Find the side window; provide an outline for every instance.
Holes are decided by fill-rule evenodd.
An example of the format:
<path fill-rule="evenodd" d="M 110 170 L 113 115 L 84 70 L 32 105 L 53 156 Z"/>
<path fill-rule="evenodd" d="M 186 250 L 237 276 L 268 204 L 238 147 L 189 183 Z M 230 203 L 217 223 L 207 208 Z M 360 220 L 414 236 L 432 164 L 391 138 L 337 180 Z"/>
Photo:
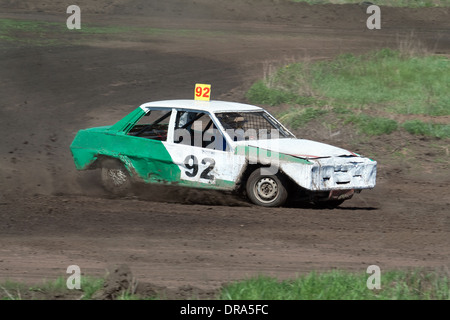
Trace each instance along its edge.
<path fill-rule="evenodd" d="M 209 114 L 201 112 L 185 111 L 179 111 L 176 118 L 174 136 L 174 142 L 177 143 L 205 148 L 215 150 L 220 150 L 222 151 L 226 149 L 226 143 L 224 138 L 220 131 L 216 127 Z"/>
<path fill-rule="evenodd" d="M 167 141 L 167 136 L 169 123 L 172 110 L 150 110 L 147 114 L 140 119 L 131 129 L 128 134 L 128 135 L 140 137 L 150 139 L 162 141 Z"/>

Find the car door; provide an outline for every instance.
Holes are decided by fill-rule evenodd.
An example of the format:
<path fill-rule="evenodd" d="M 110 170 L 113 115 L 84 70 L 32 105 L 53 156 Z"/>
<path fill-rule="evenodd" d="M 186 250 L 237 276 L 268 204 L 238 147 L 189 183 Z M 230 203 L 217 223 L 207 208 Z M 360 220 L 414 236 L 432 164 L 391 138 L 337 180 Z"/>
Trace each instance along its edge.
<path fill-rule="evenodd" d="M 120 134 L 116 138 L 116 148 L 120 150 L 118 158 L 122 160 L 133 173 L 146 182 L 157 183 L 167 183 L 178 182 L 180 174 L 180 169 L 173 162 L 171 156 L 166 148 L 166 142 L 173 140 L 171 136 L 173 131 L 169 130 L 170 125 L 173 121 L 173 109 L 152 107 L 147 109 L 146 113 L 136 122 L 131 124 Z"/>
<path fill-rule="evenodd" d="M 180 184 L 201 187 L 219 189 L 234 189 L 239 175 L 245 163 L 245 157 L 239 155 L 235 155 L 230 149 L 222 133 L 217 127 L 213 119 L 209 113 L 203 111 L 187 110 L 176 110 L 176 115 L 174 115 L 174 123 L 170 125 L 173 130 L 173 140 L 165 143 L 167 149 L 171 156 L 172 160 L 180 169 Z"/>

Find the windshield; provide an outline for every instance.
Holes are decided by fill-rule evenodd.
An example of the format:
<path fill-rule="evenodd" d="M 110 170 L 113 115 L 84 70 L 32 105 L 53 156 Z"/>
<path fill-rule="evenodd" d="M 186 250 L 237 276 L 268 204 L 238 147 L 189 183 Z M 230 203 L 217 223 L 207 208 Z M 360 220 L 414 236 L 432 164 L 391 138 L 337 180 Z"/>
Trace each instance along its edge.
<path fill-rule="evenodd" d="M 224 112 L 215 114 L 227 133 L 234 141 L 249 140 L 277 139 L 282 138 L 294 138 L 294 136 L 277 121 L 267 113 L 263 111 L 259 111 L 257 112 Z"/>

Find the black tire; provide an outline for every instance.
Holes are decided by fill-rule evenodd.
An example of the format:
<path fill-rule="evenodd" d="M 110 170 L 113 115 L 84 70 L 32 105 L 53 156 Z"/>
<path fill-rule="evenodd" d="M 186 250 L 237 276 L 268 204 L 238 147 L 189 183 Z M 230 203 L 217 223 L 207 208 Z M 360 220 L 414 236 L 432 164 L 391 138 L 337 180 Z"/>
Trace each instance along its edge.
<path fill-rule="evenodd" d="M 125 196 L 130 192 L 131 188 L 131 177 L 129 173 L 122 163 L 118 160 L 111 159 L 107 159 L 102 161 L 101 166 L 101 177 L 102 183 L 105 189 L 109 192 L 115 195 L 120 196 Z"/>
<path fill-rule="evenodd" d="M 246 188 L 247 195 L 251 202 L 257 205 L 267 207 L 275 207 L 282 206 L 286 202 L 288 195 L 283 179 L 283 178 L 276 174 L 265 173 L 262 167 L 252 172 L 247 181 Z"/>

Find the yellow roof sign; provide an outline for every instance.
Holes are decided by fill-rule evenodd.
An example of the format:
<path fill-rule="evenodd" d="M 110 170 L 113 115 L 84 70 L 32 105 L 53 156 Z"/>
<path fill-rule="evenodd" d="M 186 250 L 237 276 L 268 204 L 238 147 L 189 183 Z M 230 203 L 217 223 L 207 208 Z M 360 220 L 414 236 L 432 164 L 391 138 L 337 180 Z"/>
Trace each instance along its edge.
<path fill-rule="evenodd" d="M 210 100 L 211 86 L 212 85 L 206 84 L 196 84 L 195 87 L 195 92 L 194 99 L 197 100 L 208 101 Z"/>

